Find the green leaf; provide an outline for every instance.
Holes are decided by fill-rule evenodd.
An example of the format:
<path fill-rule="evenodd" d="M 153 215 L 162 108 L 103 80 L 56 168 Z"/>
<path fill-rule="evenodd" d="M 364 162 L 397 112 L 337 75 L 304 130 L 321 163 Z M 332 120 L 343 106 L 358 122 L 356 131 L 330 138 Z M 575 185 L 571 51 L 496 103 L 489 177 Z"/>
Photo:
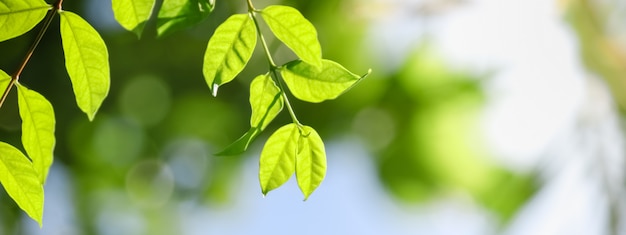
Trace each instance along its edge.
<path fill-rule="evenodd" d="M 55 138 L 54 134 L 55 128 L 55 118 L 53 108 L 49 101 L 44 97 L 38 93 L 23 86 L 18 83 L 18 103 L 20 116 L 22 120 L 22 142 L 27 154 L 33 162 L 34 169 L 38 174 L 40 182 L 44 184 L 50 167 L 53 161 L 53 152 L 55 144 Z"/>
<path fill-rule="evenodd" d="M 270 191 L 277 188 L 286 182 L 295 172 L 295 165 L 298 140 L 300 133 L 297 125 L 292 123 L 284 126 L 280 128 L 269 137 L 261 153 L 260 160 L 259 178 L 262 192 L 265 196 Z"/>
<path fill-rule="evenodd" d="M 269 74 L 257 76 L 251 83 L 250 88 L 250 101 L 252 112 L 250 122 L 251 127 L 258 127 L 261 131 L 276 117 L 283 107 L 283 99 L 280 98 L 282 94 L 280 90 L 276 85 Z"/>
<path fill-rule="evenodd" d="M 0 142 L 0 182 L 8 194 L 17 204 L 25 212 L 34 220 L 38 222 L 41 227 L 42 221 L 44 198 L 44 194 L 43 187 L 31 162 L 16 148 L 4 142 Z"/>
<path fill-rule="evenodd" d="M 214 7 L 211 0 L 164 0 L 158 15 L 157 24 L 157 32 L 159 37 L 165 36 L 177 30 L 186 28 L 202 21 L 213 11 Z"/>
<path fill-rule="evenodd" d="M 11 78 L 11 77 L 2 70 L 0 70 L 0 95 L 4 93 L 10 82 Z"/>
<path fill-rule="evenodd" d="M 108 53 L 105 43 L 95 29 L 87 22 L 79 16 L 72 12 L 64 11 L 60 13 L 61 19 L 61 28 L 60 28 L 65 58 L 66 68 L 72 82 L 73 88 L 79 108 L 88 115 L 89 120 L 93 120 L 94 117 L 108 93 L 110 85 L 110 73 Z"/>
<path fill-rule="evenodd" d="M 237 14 L 230 17 L 218 27 L 208 43 L 204 58 L 203 73 L 207 83 L 214 97 L 217 95 L 217 91 L 219 86 L 233 80 L 243 69 L 251 57 L 255 47 L 257 38 L 255 25 L 248 14 Z"/>
<path fill-rule="evenodd" d="M 250 130 L 224 150 L 216 154 L 221 156 L 228 155 L 234 155 L 242 153 L 247 149 L 249 145 L 265 128 L 278 114 L 282 109 L 283 105 L 283 101 L 281 98 L 282 93 L 268 74 L 258 76 L 251 82 L 250 91 L 250 102 L 252 110 L 250 123 L 251 127 Z"/>
<path fill-rule="evenodd" d="M 276 37 L 288 47 L 302 60 L 316 67 L 322 67 L 322 53 L 320 44 L 317 37 L 317 33 L 315 27 L 296 9 L 291 7 L 274 5 L 266 8 L 261 11 L 262 17 Z"/>
<path fill-rule="evenodd" d="M 0 3 L 0 42 L 19 36 L 29 31 L 41 21 L 42 21 L 45 16 L 47 11 L 51 8 L 45 1 L 41 0 L 2 0 Z"/>
<path fill-rule="evenodd" d="M 152 10 L 154 6 L 155 0 L 112 0 L 112 7 L 115 18 L 121 26 L 127 30 L 135 33 L 139 37 L 140 37 L 146 24 L 150 17 Z"/>
<path fill-rule="evenodd" d="M 294 96 L 300 100 L 317 103 L 322 101 L 334 99 L 345 92 L 363 78 L 367 76 L 369 72 L 363 76 L 359 76 L 350 72 L 338 63 L 328 60 L 323 60 L 321 70 L 307 63 L 298 60 L 290 62 L 282 67 L 281 74 L 285 82 Z"/>
<path fill-rule="evenodd" d="M 258 128 L 251 127 L 243 136 L 242 136 L 223 150 L 217 153 L 215 153 L 215 155 L 220 156 L 227 156 L 240 154 L 244 152 L 248 147 L 254 138 L 260 134 L 260 132 Z"/>
<path fill-rule="evenodd" d="M 304 195 L 306 200 L 310 195 L 321 183 L 325 177 L 327 166 L 325 150 L 323 142 L 318 133 L 312 128 L 308 126 L 303 126 L 301 134 L 298 141 L 298 150 L 296 160 L 296 176 L 299 187 Z"/>

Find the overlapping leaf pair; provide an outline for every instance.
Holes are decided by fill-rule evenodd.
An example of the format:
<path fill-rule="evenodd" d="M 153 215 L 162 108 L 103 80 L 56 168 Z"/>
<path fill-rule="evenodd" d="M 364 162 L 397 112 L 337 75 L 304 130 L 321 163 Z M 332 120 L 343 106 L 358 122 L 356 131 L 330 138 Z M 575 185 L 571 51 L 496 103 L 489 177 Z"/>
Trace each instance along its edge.
<path fill-rule="evenodd" d="M 121 26 L 130 31 L 134 32 L 137 36 L 141 36 L 147 23 L 150 19 L 156 9 L 159 9 L 156 15 L 157 37 L 165 36 L 177 30 L 182 29 L 195 24 L 206 18 L 212 11 L 214 7 L 214 1 L 208 0 L 163 0 L 159 7 L 156 0 L 112 0 L 112 5 L 114 16 Z"/>
<path fill-rule="evenodd" d="M 246 150 L 250 144 L 282 110 L 286 105 L 294 122 L 280 128 L 269 137 L 261 153 L 260 162 L 259 178 L 263 194 L 281 186 L 295 173 L 300 188 L 306 200 L 324 179 L 326 171 L 326 156 L 322 140 L 313 128 L 303 125 L 298 121 L 285 93 L 283 81 L 295 97 L 304 101 L 316 103 L 337 98 L 364 77 L 353 74 L 338 63 L 328 60 L 322 59 L 322 52 L 315 28 L 298 10 L 291 7 L 275 5 L 258 10 L 249 4 L 249 12 L 245 14 L 237 14 L 230 17 L 218 27 L 209 41 L 205 54 L 203 72 L 212 94 L 216 96 L 219 87 L 233 80 L 245 67 L 252 55 L 258 39 L 260 39 L 270 65 L 268 73 L 256 77 L 250 84 L 250 101 L 252 112 L 250 121 L 251 129 L 218 155 L 238 154 Z M 261 16 L 273 34 L 297 55 L 300 59 L 278 66 L 274 63 L 260 28 L 257 13 Z"/>
<path fill-rule="evenodd" d="M 81 17 L 71 12 L 61 10 L 59 0 L 56 6 L 48 5 L 44 0 L 0 0 L 0 41 L 11 39 L 26 33 L 43 21 L 43 27 L 26 59 L 16 73 L 12 77 L 0 69 L 0 93 L 3 94 L 1 105 L 13 87 L 17 85 L 19 114 L 22 120 L 22 144 L 28 158 L 19 149 L 4 142 L 0 142 L 0 182 L 10 196 L 18 205 L 24 211 L 41 225 L 42 221 L 44 197 L 43 187 L 50 167 L 53 161 L 53 152 L 55 144 L 55 118 L 52 104 L 44 97 L 35 91 L 31 90 L 19 82 L 19 77 L 29 58 L 55 14 L 59 14 L 61 18 L 60 34 L 62 39 L 67 71 L 71 80 L 78 107 L 92 120 L 109 91 L 110 84 L 108 54 L 106 46 L 97 32 Z"/>

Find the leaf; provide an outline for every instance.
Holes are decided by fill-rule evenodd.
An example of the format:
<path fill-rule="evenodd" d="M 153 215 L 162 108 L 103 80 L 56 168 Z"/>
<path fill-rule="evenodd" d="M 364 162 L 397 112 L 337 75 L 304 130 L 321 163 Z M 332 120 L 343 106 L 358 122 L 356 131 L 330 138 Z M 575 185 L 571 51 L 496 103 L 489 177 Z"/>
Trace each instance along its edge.
<path fill-rule="evenodd" d="M 208 0 L 164 0 L 158 15 L 157 24 L 157 33 L 159 37 L 165 36 L 177 30 L 186 28 L 202 21 L 213 11 L 214 7 L 212 1 Z"/>
<path fill-rule="evenodd" d="M 299 187 L 307 200 L 310 195 L 321 183 L 325 177 L 327 166 L 325 150 L 323 142 L 318 133 L 312 128 L 308 126 L 303 126 L 301 134 L 298 141 L 298 150 L 296 160 L 296 176 Z"/>
<path fill-rule="evenodd" d="M 8 87 L 9 84 L 11 80 L 11 77 L 2 70 L 0 70 L 0 95 L 4 93 Z"/>
<path fill-rule="evenodd" d="M 350 72 L 338 63 L 328 60 L 323 60 L 323 66 L 319 69 L 299 60 L 290 62 L 282 67 L 281 74 L 285 82 L 294 96 L 301 100 L 316 103 L 328 100 L 334 99 L 346 91 L 363 78 L 367 76 L 369 72 L 363 76 L 359 76 Z"/>
<path fill-rule="evenodd" d="M 0 142 L 0 182 L 8 194 L 17 204 L 25 212 L 34 220 L 38 222 L 41 227 L 42 221 L 44 198 L 44 194 L 43 187 L 31 162 L 16 148 L 4 142 Z"/>
<path fill-rule="evenodd" d="M 277 188 L 286 182 L 295 172 L 295 166 L 298 138 L 300 135 L 299 130 L 297 125 L 292 123 L 284 126 L 280 128 L 269 137 L 261 153 L 260 160 L 259 179 L 263 194 L 265 195 L 270 191 Z"/>
<path fill-rule="evenodd" d="M 317 37 L 317 33 L 315 27 L 296 9 L 291 7 L 274 5 L 266 8 L 261 11 L 262 17 L 276 37 L 288 47 L 302 60 L 316 67 L 322 67 L 322 53 L 320 44 Z"/>
<path fill-rule="evenodd" d="M 2 0 L 0 3 L 0 42 L 17 37 L 29 31 L 45 18 L 46 12 L 52 7 L 42 0 Z"/>
<path fill-rule="evenodd" d="M 248 14 L 237 14 L 230 17 L 218 27 L 208 43 L 204 58 L 203 73 L 207 83 L 212 92 L 213 96 L 217 96 L 217 91 L 219 86 L 231 81 L 241 72 L 251 57 L 255 47 L 257 38 L 255 25 Z"/>
<path fill-rule="evenodd" d="M 258 129 L 253 127 L 249 129 L 246 133 L 234 142 L 232 143 L 223 150 L 217 153 L 215 153 L 215 155 L 220 156 L 227 156 L 240 154 L 244 152 L 248 147 L 249 145 L 260 132 Z"/>
<path fill-rule="evenodd" d="M 108 57 L 108 52 L 105 43 L 95 29 L 87 22 L 79 16 L 72 12 L 65 11 L 60 12 L 61 20 L 61 34 L 66 63 L 66 68 L 72 82 L 73 88 L 79 108 L 88 115 L 89 120 L 93 120 L 94 117 L 108 93 L 110 85 L 110 71 Z"/>
<path fill-rule="evenodd" d="M 146 24 L 150 17 L 153 8 L 156 0 L 112 0 L 112 8 L 115 18 L 121 26 L 127 30 L 135 33 L 139 37 L 140 37 Z"/>
<path fill-rule="evenodd" d="M 283 101 L 281 98 L 282 93 L 271 78 L 272 77 L 268 74 L 258 76 L 251 82 L 250 89 L 250 101 L 252 112 L 250 122 L 251 127 L 258 127 L 261 131 L 276 117 L 283 107 Z"/>
<path fill-rule="evenodd" d="M 283 102 L 280 89 L 277 87 L 269 74 L 257 76 L 251 83 L 250 90 L 250 102 L 252 110 L 250 123 L 251 127 L 250 130 L 237 140 L 222 151 L 216 154 L 221 156 L 228 155 L 234 155 L 242 153 L 247 149 L 249 145 L 265 128 L 278 114 L 283 109 Z"/>
<path fill-rule="evenodd" d="M 55 118 L 53 108 L 49 101 L 44 97 L 38 93 L 23 86 L 18 83 L 18 99 L 19 111 L 22 122 L 22 142 L 27 154 L 33 162 L 33 166 L 38 175 L 41 184 L 44 184 L 50 167 L 53 161 L 53 152 L 55 144 L 55 138 L 54 134 L 55 128 Z"/>

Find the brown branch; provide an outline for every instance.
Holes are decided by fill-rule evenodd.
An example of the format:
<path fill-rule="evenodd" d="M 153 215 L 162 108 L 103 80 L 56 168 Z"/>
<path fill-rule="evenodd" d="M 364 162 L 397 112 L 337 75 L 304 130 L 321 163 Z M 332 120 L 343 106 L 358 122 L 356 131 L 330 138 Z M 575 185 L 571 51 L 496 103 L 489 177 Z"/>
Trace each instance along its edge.
<path fill-rule="evenodd" d="M 36 48 L 43 37 L 54 17 L 58 11 L 62 9 L 62 4 L 63 0 L 57 0 L 50 10 L 48 12 L 43 21 L 43 25 L 41 29 L 36 37 L 34 42 L 28 51 L 26 55 L 20 64 L 16 72 L 11 75 L 11 79 L 0 99 L 0 108 L 3 104 L 11 90 L 15 85 L 18 81 L 20 76 L 33 55 Z"/>

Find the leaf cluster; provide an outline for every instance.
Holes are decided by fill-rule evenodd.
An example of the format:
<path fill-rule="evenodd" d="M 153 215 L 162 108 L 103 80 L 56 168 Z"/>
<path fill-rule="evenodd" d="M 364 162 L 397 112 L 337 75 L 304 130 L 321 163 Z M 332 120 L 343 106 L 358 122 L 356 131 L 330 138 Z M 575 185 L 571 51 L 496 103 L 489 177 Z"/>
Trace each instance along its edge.
<path fill-rule="evenodd" d="M 33 45 L 20 66 L 16 72 L 10 75 L 0 69 L 0 91 L 3 95 L 0 101 L 1 106 L 13 87 L 17 87 L 19 112 L 22 123 L 22 144 L 26 155 L 17 148 L 4 142 L 0 142 L 0 182 L 10 196 L 18 205 L 24 211 L 41 225 L 42 221 L 44 197 L 43 187 L 50 167 L 53 161 L 53 152 L 56 140 L 54 135 L 56 122 L 52 104 L 42 95 L 19 82 L 20 75 L 55 15 L 60 15 L 60 32 L 65 60 L 66 69 L 72 84 L 78 107 L 92 120 L 108 93 L 110 85 L 110 78 L 108 52 L 104 42 L 96 30 L 86 21 L 77 14 L 61 9 L 62 1 L 57 1 L 54 5 L 50 5 L 42 0 L 1 0 L 0 5 L 0 42 L 14 38 L 32 30 L 38 23 L 43 22 L 43 26 Z"/>
<path fill-rule="evenodd" d="M 314 129 L 299 122 L 287 96 L 287 88 L 296 99 L 313 103 L 334 99 L 347 91 L 367 75 L 360 76 L 351 72 L 338 63 L 323 58 L 315 27 L 296 8 L 276 5 L 257 10 L 248 0 L 248 12 L 231 16 L 217 28 L 209 41 L 204 55 L 203 74 L 213 96 L 217 95 L 219 87 L 234 80 L 246 66 L 260 41 L 269 65 L 267 73 L 259 75 L 250 83 L 250 104 L 252 111 L 249 131 L 217 155 L 233 155 L 243 153 L 280 112 L 286 107 L 293 121 L 275 131 L 268 139 L 261 153 L 260 160 L 259 179 L 263 195 L 280 186 L 294 174 L 305 199 L 320 185 L 326 174 L 326 155 L 322 139 Z M 97 31 L 78 14 L 62 9 L 63 0 L 56 0 L 54 4 L 49 4 L 42 0 L 0 0 L 0 42 L 15 38 L 28 32 L 40 24 L 41 28 L 32 46 L 17 70 L 10 75 L 0 69 L 0 108 L 14 87 L 17 89 L 19 113 L 22 123 L 22 149 L 0 141 L 0 183 L 20 208 L 41 225 L 44 205 L 44 184 L 53 159 L 55 143 L 55 116 L 52 104 L 43 96 L 19 81 L 20 76 L 55 16 L 60 16 L 60 30 L 66 70 L 71 82 L 77 106 L 92 121 L 109 92 L 111 79 L 107 46 Z M 157 29 L 157 36 L 161 37 L 203 21 L 214 10 L 214 0 L 112 0 L 112 8 L 115 18 L 122 27 L 141 37 L 148 22 L 154 19 Z M 272 34 L 296 54 L 299 59 L 280 65 L 275 64 L 260 27 L 261 22 L 266 23 Z"/>
<path fill-rule="evenodd" d="M 314 129 L 299 122 L 288 99 L 285 87 L 299 100 L 314 103 L 335 99 L 367 75 L 359 76 L 351 72 L 336 62 L 322 58 L 322 52 L 315 27 L 295 8 L 277 5 L 269 6 L 263 9 L 257 9 L 249 2 L 249 13 L 237 14 L 230 17 L 218 27 L 209 41 L 205 54 L 203 72 L 207 83 L 213 95 L 217 95 L 219 87 L 233 80 L 245 67 L 252 55 L 258 40 L 261 41 L 270 70 L 265 74 L 257 76 L 250 84 L 250 103 L 252 111 L 249 131 L 217 155 L 231 155 L 244 152 L 250 144 L 278 114 L 286 105 L 293 122 L 280 128 L 270 136 L 261 152 L 259 178 L 263 195 L 280 186 L 295 173 L 300 188 L 306 200 L 324 179 L 326 171 L 326 156 L 322 140 Z M 299 59 L 279 66 L 275 64 L 259 25 L 260 18 L 266 23 L 272 34 L 297 55 Z"/>

